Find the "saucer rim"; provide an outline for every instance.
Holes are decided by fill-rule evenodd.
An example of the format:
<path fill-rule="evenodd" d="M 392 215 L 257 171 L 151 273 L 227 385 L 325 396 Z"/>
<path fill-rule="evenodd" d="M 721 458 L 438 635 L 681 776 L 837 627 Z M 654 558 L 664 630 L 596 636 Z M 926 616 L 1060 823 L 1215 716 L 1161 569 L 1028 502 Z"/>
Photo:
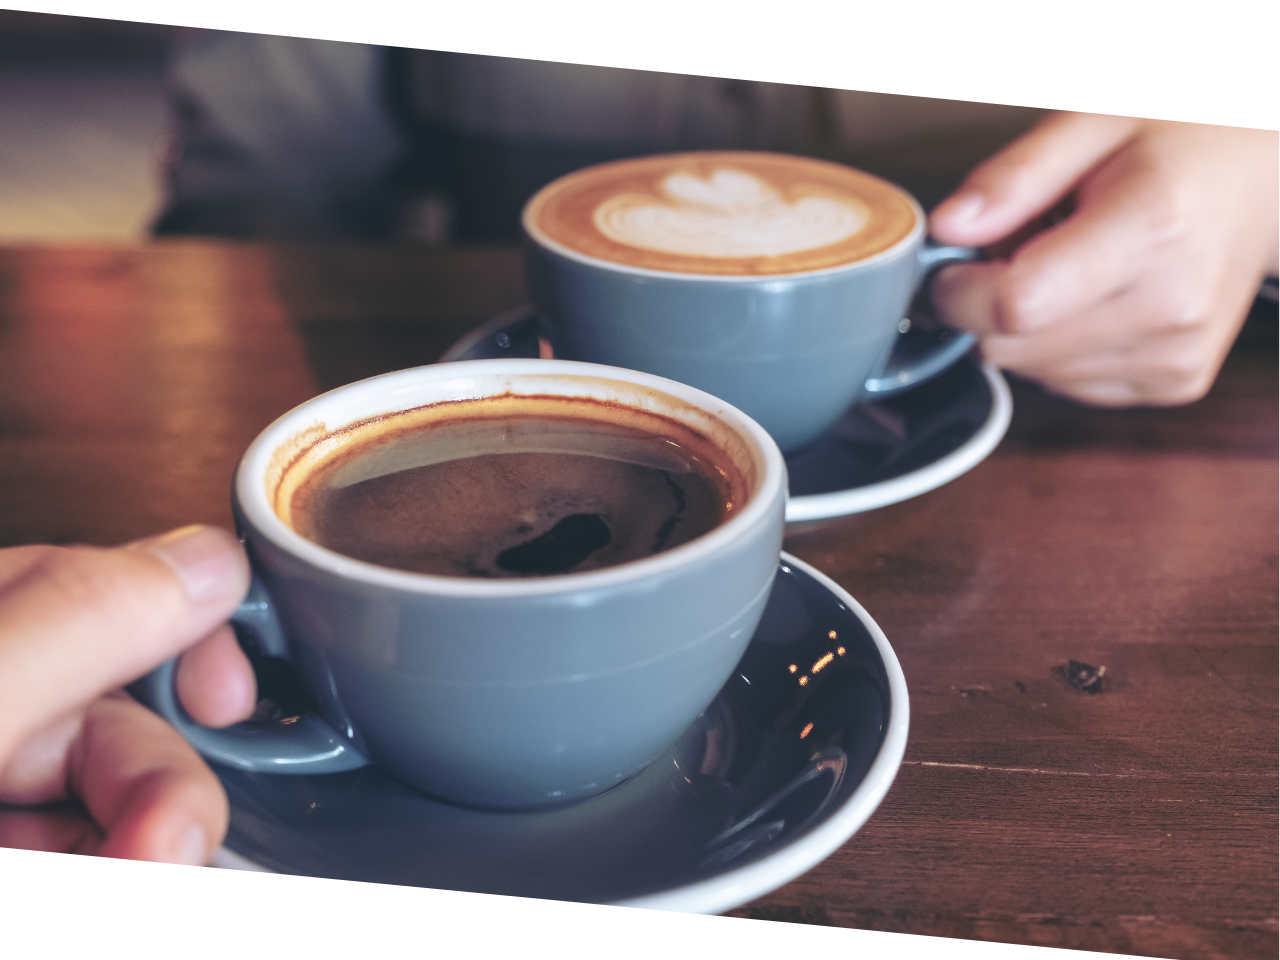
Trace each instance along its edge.
<path fill-rule="evenodd" d="M 830 577 L 786 551 L 780 551 L 779 562 L 812 578 L 861 621 L 874 643 L 885 669 L 889 694 L 889 710 L 886 732 L 871 766 L 847 799 L 812 829 L 759 860 L 713 877 L 654 893 L 615 901 L 607 905 L 701 914 L 720 914 L 773 891 L 803 874 L 830 856 L 864 825 L 883 800 L 901 767 L 907 741 L 910 715 L 907 684 L 897 657 L 882 629 L 859 602 Z M 278 872 L 222 845 L 209 863 L 218 868 L 268 873 Z"/>
<path fill-rule="evenodd" d="M 988 362 L 980 366 L 992 395 L 991 408 L 987 418 L 979 429 L 957 449 L 937 460 L 897 477 L 871 484 L 828 493 L 804 495 L 789 498 L 786 510 L 787 524 L 833 519 L 864 512 L 898 503 L 937 489 L 968 472 L 989 456 L 1006 434 L 1012 419 L 1012 395 L 1007 382 L 998 368 Z"/>
<path fill-rule="evenodd" d="M 992 396 L 991 408 L 986 419 L 976 432 L 957 449 L 925 466 L 896 477 L 870 484 L 819 494 L 788 496 L 785 517 L 787 525 L 829 520 L 865 512 L 898 503 L 937 489 L 968 472 L 990 455 L 1008 430 L 1012 415 L 1012 395 L 1007 382 L 998 368 L 989 363 L 982 363 L 981 368 Z M 469 332 L 454 343 L 443 353 L 436 363 L 459 362 L 472 349 L 507 326 L 535 314 L 531 307 L 526 304 L 502 312 Z"/>

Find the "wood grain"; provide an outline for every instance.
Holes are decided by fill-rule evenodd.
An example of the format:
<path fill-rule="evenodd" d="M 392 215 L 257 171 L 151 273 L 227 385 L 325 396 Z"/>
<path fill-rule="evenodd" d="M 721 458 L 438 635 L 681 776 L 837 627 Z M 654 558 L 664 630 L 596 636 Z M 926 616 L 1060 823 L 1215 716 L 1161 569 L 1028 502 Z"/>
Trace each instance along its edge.
<path fill-rule="evenodd" d="M 1277 953 L 1277 378 L 1275 322 L 1241 340 L 1208 398 L 1178 410 L 1107 411 L 1083 408 L 1016 382 L 1014 425 L 996 453 L 969 474 L 915 500 L 794 534 L 785 546 L 847 587 L 881 624 L 899 654 L 911 691 L 912 727 L 904 767 L 881 809 L 839 852 L 801 878 L 734 913 L 740 916 L 1178 958 L 1274 957 Z M 193 520 L 228 524 L 227 490 L 239 453 L 271 419 L 320 390 L 379 372 L 432 361 L 464 331 L 524 299 L 518 253 L 510 248 L 444 251 L 422 247 L 294 248 L 175 241 L 138 248 L 0 250 L 0 545 L 42 541 L 115 543 Z M 1090 697 L 1055 671 L 1070 659 L 1106 667 L 1102 692 Z"/>
<path fill-rule="evenodd" d="M 786 547 L 847 586 L 884 628 L 901 660 L 911 694 L 912 726 L 903 769 L 885 802 L 865 828 L 823 865 L 735 915 L 1166 957 L 1270 957 L 1276 955 L 1277 831 L 1277 570 L 1276 368 L 1274 344 L 1236 350 L 1209 398 L 1176 410 L 1110 411 L 1084 409 L 1015 382 L 1014 424 L 992 458 L 949 486 L 914 500 L 790 538 Z M 1089 697 L 1054 670 L 1071 659 L 1107 668 L 1102 693 Z"/>

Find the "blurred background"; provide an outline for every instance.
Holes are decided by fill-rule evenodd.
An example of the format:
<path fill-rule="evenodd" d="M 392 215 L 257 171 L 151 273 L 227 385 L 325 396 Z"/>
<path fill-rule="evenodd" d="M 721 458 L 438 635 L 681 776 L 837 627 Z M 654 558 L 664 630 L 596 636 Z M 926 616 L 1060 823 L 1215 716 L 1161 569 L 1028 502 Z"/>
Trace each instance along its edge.
<path fill-rule="evenodd" d="M 140 242 L 155 233 L 215 235 L 240 239 L 412 240 L 434 242 L 505 242 L 517 239 L 519 206 L 538 186 L 571 169 L 618 155 L 729 145 L 791 150 L 851 163 L 902 183 L 929 208 L 954 187 L 971 166 L 1033 123 L 1040 111 L 956 101 L 859 93 L 458 55 L 205 32 L 156 25 L 0 10 L 0 244 Z M 627 84 L 679 97 L 687 130 L 664 140 L 610 142 L 609 113 L 593 100 L 595 89 Z M 269 209 L 326 162 L 318 176 L 359 181 L 359 190 L 344 200 L 332 182 L 323 183 L 311 208 Z M 343 140 L 307 141 L 308 109 L 326 112 L 329 132 L 343 129 L 366 157 L 343 158 Z M 342 113 L 340 82 L 381 84 L 384 92 L 365 98 L 365 113 Z M 558 125 L 561 143 L 529 138 L 527 130 Z M 519 97 L 531 84 L 543 87 L 543 101 L 521 104 Z M 803 121 L 812 129 L 804 142 L 780 129 Z M 240 127 L 257 122 L 257 140 L 244 140 Z M 350 209 L 342 216 L 320 208 L 342 202 Z M 437 73 L 455 85 L 442 98 Z M 385 158 L 372 151 L 381 130 Z"/>
<path fill-rule="evenodd" d="M 170 145 L 166 137 L 169 125 L 164 79 L 166 59 L 175 29 L 161 26 L 0 10 L 0 243 L 99 241 L 135 241 L 145 239 L 164 199 L 158 159 Z"/>

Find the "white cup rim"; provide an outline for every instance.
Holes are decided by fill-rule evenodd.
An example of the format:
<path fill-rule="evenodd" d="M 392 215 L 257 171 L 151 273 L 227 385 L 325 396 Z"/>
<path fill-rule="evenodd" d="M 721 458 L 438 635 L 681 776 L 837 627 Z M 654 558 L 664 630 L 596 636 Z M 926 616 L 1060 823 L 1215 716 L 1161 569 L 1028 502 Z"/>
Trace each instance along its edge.
<path fill-rule="evenodd" d="M 234 495 L 244 521 L 279 549 L 310 566 L 341 579 L 416 594 L 462 598 L 514 599 L 607 589 L 674 572 L 720 553 L 768 522 L 775 503 L 785 503 L 787 480 L 785 462 L 775 442 L 758 423 L 728 403 L 685 384 L 632 370 L 573 361 L 530 359 L 493 359 L 434 364 L 389 373 L 339 387 L 293 408 L 264 429 L 246 450 L 235 473 Z M 500 381 L 504 377 L 508 387 L 516 380 L 616 382 L 667 396 L 709 414 L 728 425 L 743 442 L 758 471 L 758 484 L 740 511 L 710 531 L 686 543 L 646 558 L 595 570 L 533 578 L 485 579 L 441 576 L 397 570 L 350 558 L 306 539 L 289 527 L 272 509 L 266 493 L 266 473 L 276 452 L 301 430 L 320 422 L 327 434 L 369 417 L 424 405 L 413 402 L 425 383 Z M 476 390 L 469 395 L 459 394 L 455 399 L 487 396 L 495 390 Z M 360 410 L 353 416 L 339 414 L 344 406 Z M 369 413 L 369 405 L 379 398 L 382 409 Z"/>

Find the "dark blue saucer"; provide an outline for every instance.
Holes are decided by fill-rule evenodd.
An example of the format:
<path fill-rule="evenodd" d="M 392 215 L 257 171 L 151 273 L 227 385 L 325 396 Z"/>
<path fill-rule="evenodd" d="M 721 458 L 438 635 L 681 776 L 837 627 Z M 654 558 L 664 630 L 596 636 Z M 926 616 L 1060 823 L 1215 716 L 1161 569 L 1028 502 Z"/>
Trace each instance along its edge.
<path fill-rule="evenodd" d="M 667 752 L 638 775 L 599 797 L 560 809 L 521 813 L 485 811 L 450 805 L 409 788 L 372 767 L 326 776 L 271 775 L 216 767 L 233 808 L 227 847 L 256 864 L 283 873 L 551 899 L 656 906 L 702 912 L 721 911 L 763 894 L 814 865 L 843 843 L 865 821 L 890 786 L 905 747 L 907 716 L 905 681 L 884 635 L 856 601 L 820 573 L 784 553 L 767 610 L 744 659 L 712 705 Z"/>

